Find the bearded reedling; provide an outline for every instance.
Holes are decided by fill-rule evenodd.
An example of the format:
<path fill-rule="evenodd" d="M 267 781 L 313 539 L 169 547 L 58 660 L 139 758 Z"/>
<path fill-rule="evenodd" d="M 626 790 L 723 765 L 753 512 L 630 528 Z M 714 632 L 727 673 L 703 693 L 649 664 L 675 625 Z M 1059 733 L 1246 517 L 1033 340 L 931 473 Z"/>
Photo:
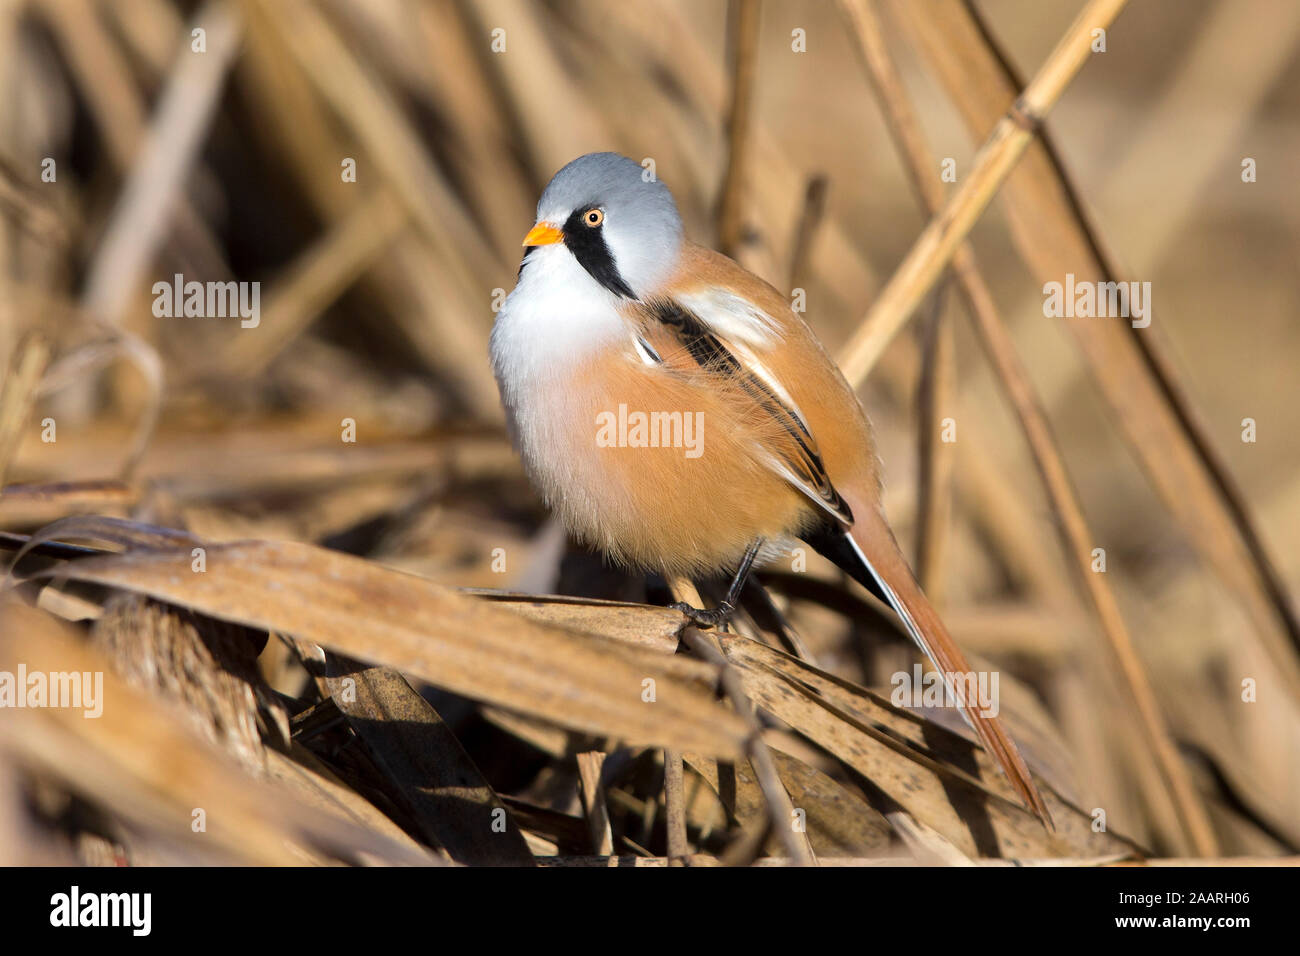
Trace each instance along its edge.
<path fill-rule="evenodd" d="M 631 160 L 610 152 L 581 156 L 556 173 L 541 197 L 516 286 L 496 319 L 491 341 L 492 361 L 514 438 L 532 481 L 574 534 L 623 564 L 674 576 L 699 577 L 735 571 L 727 597 L 715 610 L 678 606 L 701 626 L 717 626 L 732 612 L 751 567 L 785 554 L 802 539 L 893 608 L 916 643 L 943 675 L 970 673 L 969 665 L 914 579 L 881 510 L 879 476 L 872 433 L 858 399 L 812 332 L 778 291 L 725 256 L 686 240 L 676 205 L 668 189 Z M 964 715 L 1028 807 L 1050 826 L 1048 811 L 1017 748 L 995 716 L 987 716 L 953 684 Z M 691 446 L 680 440 L 695 425 Z"/>

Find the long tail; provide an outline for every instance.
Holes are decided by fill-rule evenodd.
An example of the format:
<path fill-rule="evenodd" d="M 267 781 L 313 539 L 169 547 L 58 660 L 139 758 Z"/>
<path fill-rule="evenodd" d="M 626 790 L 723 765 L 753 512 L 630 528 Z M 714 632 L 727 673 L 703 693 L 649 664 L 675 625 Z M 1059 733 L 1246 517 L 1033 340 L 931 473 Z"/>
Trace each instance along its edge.
<path fill-rule="evenodd" d="M 983 714 L 977 701 L 967 701 L 963 687 L 954 685 L 949 675 L 970 673 L 969 664 L 917 583 L 883 517 L 872 509 L 866 514 L 860 514 L 849 532 L 829 529 L 806 539 L 813 547 L 893 608 L 916 643 L 941 674 L 949 691 L 960 704 L 962 714 L 989 753 L 995 758 L 1021 799 L 1050 829 L 1051 816 L 1016 746 L 998 719 Z"/>

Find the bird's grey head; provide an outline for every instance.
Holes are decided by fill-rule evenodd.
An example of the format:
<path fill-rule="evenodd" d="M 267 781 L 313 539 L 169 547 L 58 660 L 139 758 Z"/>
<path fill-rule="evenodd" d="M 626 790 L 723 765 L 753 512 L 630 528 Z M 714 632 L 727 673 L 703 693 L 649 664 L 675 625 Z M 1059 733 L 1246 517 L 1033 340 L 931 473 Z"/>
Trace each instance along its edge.
<path fill-rule="evenodd" d="M 672 196 L 666 187 L 634 160 L 609 152 L 583 155 L 559 170 L 545 189 L 537 206 L 537 223 L 524 241 L 525 247 L 562 243 L 593 279 L 615 294 L 636 299 L 652 292 L 670 274 L 680 254 L 683 227 Z"/>

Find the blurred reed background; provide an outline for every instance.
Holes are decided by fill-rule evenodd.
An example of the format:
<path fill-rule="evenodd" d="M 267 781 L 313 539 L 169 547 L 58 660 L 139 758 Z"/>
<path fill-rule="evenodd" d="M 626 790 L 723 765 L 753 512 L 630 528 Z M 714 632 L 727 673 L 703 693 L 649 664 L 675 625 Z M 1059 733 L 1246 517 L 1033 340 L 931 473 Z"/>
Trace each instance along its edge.
<path fill-rule="evenodd" d="M 1085 5 L 1074 0 L 703 0 L 244 0 L 7 0 L 0 7 L 0 540 L 19 561 L 0 625 L 0 665 L 109 671 L 109 705 L 98 722 L 52 710 L 0 713 L 0 843 L 9 862 L 597 861 L 610 855 L 743 862 L 809 848 L 820 858 L 912 860 L 1170 857 L 1293 858 L 1300 850 L 1300 639 L 1294 598 L 1300 579 L 1300 408 L 1295 400 L 1300 298 L 1300 5 L 1290 0 L 1133 0 L 1046 119 L 1050 151 L 1034 143 L 971 234 L 970 248 L 870 369 L 861 393 L 879 436 L 890 519 L 962 647 L 1002 675 L 1002 713 L 1053 794 L 1054 835 L 1006 801 L 1005 782 L 965 744 L 951 711 L 891 709 L 889 680 L 915 658 L 888 618 L 823 563 L 768 568 L 722 651 L 759 710 L 774 763 L 736 756 L 753 725 L 708 691 L 712 666 L 677 654 L 678 615 L 627 605 L 466 596 L 458 587 L 662 603 L 663 583 L 630 577 L 567 544 L 530 490 L 507 440 L 486 354 L 494 307 L 511 287 L 541 186 L 572 157 L 607 148 L 649 161 L 675 194 L 692 238 L 723 248 L 783 291 L 803 289 L 809 324 L 841 356 L 930 216 L 976 166 L 976 151 Z M 1151 282 L 1152 324 L 1043 316 L 1043 284 L 1067 275 Z M 259 320 L 156 316 L 154 284 L 186 280 L 260 282 Z M 772 772 L 809 827 L 796 838 L 771 825 Z M 207 841 L 191 835 L 194 806 L 223 809 Z M 640 674 L 658 675 L 664 704 L 647 717 Z M 188 574 L 200 545 L 209 569 Z M 360 701 L 337 696 L 350 675 Z"/>

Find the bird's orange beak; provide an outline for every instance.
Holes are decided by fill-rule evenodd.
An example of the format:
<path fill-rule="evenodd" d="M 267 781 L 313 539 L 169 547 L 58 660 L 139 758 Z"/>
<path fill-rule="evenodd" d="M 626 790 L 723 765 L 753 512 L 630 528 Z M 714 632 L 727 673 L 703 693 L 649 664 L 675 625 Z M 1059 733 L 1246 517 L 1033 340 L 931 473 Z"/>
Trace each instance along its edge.
<path fill-rule="evenodd" d="M 548 222 L 538 222 L 528 233 L 521 244 L 526 247 L 537 246 L 559 243 L 563 240 L 563 233 L 561 229 Z"/>

